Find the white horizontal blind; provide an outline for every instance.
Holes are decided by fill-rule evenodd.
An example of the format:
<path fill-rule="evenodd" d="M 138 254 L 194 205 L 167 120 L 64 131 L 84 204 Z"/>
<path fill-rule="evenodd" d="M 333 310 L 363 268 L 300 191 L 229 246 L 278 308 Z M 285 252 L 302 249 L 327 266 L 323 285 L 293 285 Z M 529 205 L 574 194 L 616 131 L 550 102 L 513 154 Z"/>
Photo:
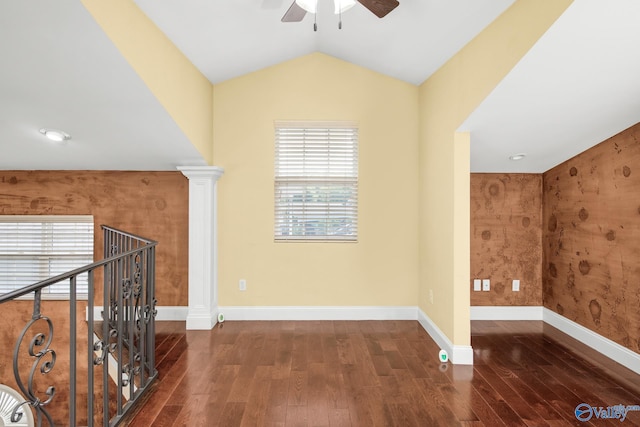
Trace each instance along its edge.
<path fill-rule="evenodd" d="M 93 263 L 93 216 L 17 216 L 0 216 L 0 295 L 83 266 Z M 43 295 L 48 294 L 60 297 L 69 297 L 69 281 L 66 280 L 43 289 Z M 83 274 L 77 277 L 77 294 L 82 295 L 87 294 L 87 275 Z"/>
<path fill-rule="evenodd" d="M 352 124 L 318 123 L 299 125 L 287 123 L 276 123 L 275 160 L 275 237 L 276 241 L 289 240 L 324 240 L 357 241 L 358 187 L 358 128 Z"/>

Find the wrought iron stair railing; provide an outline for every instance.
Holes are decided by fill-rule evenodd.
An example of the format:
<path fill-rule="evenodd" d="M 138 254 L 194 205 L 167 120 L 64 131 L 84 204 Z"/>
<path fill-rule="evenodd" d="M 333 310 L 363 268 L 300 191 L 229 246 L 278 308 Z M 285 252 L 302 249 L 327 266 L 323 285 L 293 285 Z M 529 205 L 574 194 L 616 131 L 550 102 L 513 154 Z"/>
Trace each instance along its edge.
<path fill-rule="evenodd" d="M 22 411 L 34 409 L 36 425 L 103 426 L 117 426 L 158 376 L 155 364 L 155 250 L 157 242 L 103 225 L 104 259 L 66 273 L 0 296 L 0 305 L 10 303 L 23 296 L 33 295 L 33 304 L 29 320 L 20 333 L 16 333 L 16 340 L 12 357 L 13 379 L 24 399 L 14 408 L 12 418 L 16 423 Z M 42 289 L 68 280 L 70 291 L 68 329 L 60 330 L 43 309 Z M 69 346 L 64 358 L 69 367 L 68 378 L 60 384 L 42 386 L 44 379 L 49 378 L 65 349 L 55 348 L 54 333 L 59 336 L 68 333 Z M 86 313 L 78 307 L 77 280 L 80 275 L 86 275 L 88 286 Z M 63 395 L 68 402 L 68 409 L 62 410 L 56 400 L 58 390 L 63 390 Z M 59 413 L 68 413 L 67 419 L 60 419 Z M 86 320 L 86 328 L 80 324 Z"/>

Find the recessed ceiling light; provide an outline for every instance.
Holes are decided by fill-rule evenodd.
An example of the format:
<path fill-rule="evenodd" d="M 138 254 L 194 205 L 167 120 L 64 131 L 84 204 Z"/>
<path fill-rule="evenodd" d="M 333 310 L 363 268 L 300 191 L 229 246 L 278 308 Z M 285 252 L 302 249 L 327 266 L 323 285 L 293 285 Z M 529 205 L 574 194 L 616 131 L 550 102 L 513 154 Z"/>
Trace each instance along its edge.
<path fill-rule="evenodd" d="M 59 130 L 46 128 L 43 128 L 38 131 L 49 139 L 55 142 L 62 142 L 71 139 L 71 137 L 68 133 Z"/>
<path fill-rule="evenodd" d="M 513 161 L 516 161 L 524 159 L 526 157 L 526 153 L 519 153 L 517 154 L 516 154 L 509 156 L 509 159 Z"/>

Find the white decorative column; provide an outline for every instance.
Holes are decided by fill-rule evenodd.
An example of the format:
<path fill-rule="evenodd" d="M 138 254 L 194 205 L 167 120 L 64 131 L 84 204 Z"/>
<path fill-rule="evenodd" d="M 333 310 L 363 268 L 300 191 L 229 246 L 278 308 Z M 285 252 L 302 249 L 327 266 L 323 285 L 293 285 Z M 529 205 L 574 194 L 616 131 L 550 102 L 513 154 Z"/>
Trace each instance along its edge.
<path fill-rule="evenodd" d="M 189 180 L 189 243 L 188 312 L 186 322 L 186 329 L 210 330 L 217 322 L 218 309 L 217 290 L 217 217 L 216 182 L 224 172 L 223 168 L 208 166 L 187 166 L 178 168 Z"/>

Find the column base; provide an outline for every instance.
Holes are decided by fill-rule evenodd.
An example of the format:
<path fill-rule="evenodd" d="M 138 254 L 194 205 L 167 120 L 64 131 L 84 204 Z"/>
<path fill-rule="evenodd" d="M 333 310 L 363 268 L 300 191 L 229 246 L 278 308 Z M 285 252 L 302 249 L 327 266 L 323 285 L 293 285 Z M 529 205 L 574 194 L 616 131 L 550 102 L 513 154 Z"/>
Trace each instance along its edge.
<path fill-rule="evenodd" d="M 214 312 L 210 315 L 204 314 L 188 314 L 186 321 L 186 330 L 211 330 L 217 323 L 217 316 Z"/>

